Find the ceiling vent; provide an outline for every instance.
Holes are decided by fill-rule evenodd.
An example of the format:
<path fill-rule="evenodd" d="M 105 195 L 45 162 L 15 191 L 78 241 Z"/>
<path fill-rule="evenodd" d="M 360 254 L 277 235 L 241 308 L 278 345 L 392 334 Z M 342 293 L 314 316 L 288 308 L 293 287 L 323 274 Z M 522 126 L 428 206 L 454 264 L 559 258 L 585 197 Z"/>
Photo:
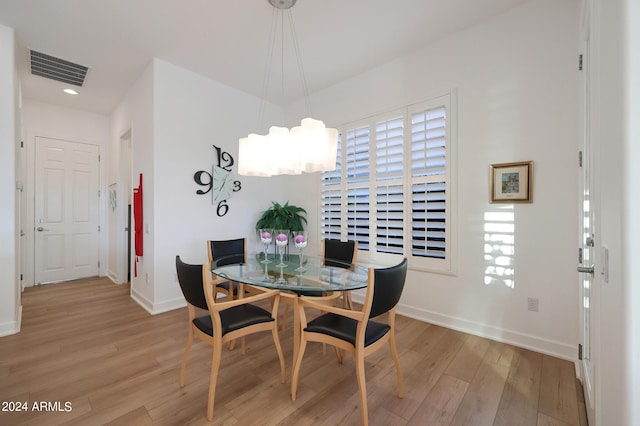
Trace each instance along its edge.
<path fill-rule="evenodd" d="M 35 75 L 74 85 L 77 86 L 83 86 L 88 67 L 57 58 L 34 50 L 30 50 L 31 68 L 31 73 Z"/>

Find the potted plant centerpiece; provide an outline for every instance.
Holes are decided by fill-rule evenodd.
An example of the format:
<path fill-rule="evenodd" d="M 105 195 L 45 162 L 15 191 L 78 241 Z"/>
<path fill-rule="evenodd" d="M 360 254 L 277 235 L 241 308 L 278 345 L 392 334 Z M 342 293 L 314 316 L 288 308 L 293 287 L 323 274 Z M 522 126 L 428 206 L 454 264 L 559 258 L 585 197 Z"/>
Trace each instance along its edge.
<path fill-rule="evenodd" d="M 274 230 L 283 229 L 292 232 L 304 230 L 304 224 L 307 224 L 306 211 L 304 208 L 290 204 L 287 202 L 283 205 L 277 202 L 272 201 L 272 205 L 270 208 L 263 212 L 256 224 L 255 229 L 259 233 L 261 229 L 269 229 Z"/>

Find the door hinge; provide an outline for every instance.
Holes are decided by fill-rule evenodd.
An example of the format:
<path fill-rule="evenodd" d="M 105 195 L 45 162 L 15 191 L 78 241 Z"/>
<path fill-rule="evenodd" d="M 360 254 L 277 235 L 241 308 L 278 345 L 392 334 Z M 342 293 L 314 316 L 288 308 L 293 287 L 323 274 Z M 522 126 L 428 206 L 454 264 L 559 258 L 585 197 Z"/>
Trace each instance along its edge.
<path fill-rule="evenodd" d="M 582 71 L 583 69 L 583 54 L 580 54 L 579 57 L 579 71 Z"/>
<path fill-rule="evenodd" d="M 98 190 L 98 197 L 102 196 L 101 195 L 101 190 Z"/>
<path fill-rule="evenodd" d="M 100 261 L 98 261 L 98 268 L 100 268 Z"/>
<path fill-rule="evenodd" d="M 20 147 L 23 148 L 24 147 L 24 143 L 22 140 L 20 143 Z"/>
<path fill-rule="evenodd" d="M 582 264 L 583 260 L 583 248 L 579 248 L 578 251 L 578 264 Z"/>
<path fill-rule="evenodd" d="M 582 167 L 583 165 L 583 152 L 581 151 L 579 151 L 578 158 L 579 167 Z"/>
<path fill-rule="evenodd" d="M 101 230 L 101 226 L 99 224 L 98 226 L 98 232 L 102 231 Z"/>
<path fill-rule="evenodd" d="M 98 158 L 98 162 L 102 161 L 101 160 L 101 156 L 99 153 Z"/>
<path fill-rule="evenodd" d="M 583 349 L 582 344 L 579 344 L 578 347 L 578 359 L 581 360 L 583 359 Z"/>
<path fill-rule="evenodd" d="M 20 281 L 23 281 L 23 274 L 20 274 Z"/>

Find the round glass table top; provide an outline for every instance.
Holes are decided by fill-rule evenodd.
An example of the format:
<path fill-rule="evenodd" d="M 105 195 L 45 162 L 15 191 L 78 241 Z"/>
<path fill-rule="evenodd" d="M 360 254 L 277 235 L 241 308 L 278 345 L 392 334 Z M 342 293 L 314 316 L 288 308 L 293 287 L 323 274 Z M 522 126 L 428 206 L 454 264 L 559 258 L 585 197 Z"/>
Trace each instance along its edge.
<path fill-rule="evenodd" d="M 318 256 L 303 256 L 302 266 L 298 255 L 285 255 L 282 264 L 278 256 L 268 258 L 269 263 L 265 263 L 264 252 L 248 255 L 245 263 L 237 263 L 238 256 L 223 257 L 216 260 L 212 266 L 212 272 L 219 277 L 246 284 L 275 289 L 309 293 L 318 293 L 334 291 L 345 291 L 363 288 L 367 287 L 368 271 L 366 267 L 330 260 L 331 266 L 325 265 L 325 259 Z"/>

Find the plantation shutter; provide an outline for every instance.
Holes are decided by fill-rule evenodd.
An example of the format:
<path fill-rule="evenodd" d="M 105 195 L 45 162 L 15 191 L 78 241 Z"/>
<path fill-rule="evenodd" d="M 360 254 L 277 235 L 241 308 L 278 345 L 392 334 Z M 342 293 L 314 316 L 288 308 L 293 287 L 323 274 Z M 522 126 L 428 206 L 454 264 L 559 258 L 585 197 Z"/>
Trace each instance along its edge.
<path fill-rule="evenodd" d="M 345 164 L 347 189 L 347 239 L 357 241 L 360 250 L 369 250 L 370 235 L 369 231 L 370 203 L 370 189 L 369 185 L 370 175 L 370 160 L 369 156 L 370 146 L 370 130 L 368 126 L 363 126 L 346 132 L 346 160 Z"/>
<path fill-rule="evenodd" d="M 404 201 L 403 180 L 404 172 L 403 168 L 404 152 L 403 142 L 404 134 L 404 118 L 402 116 L 376 123 L 375 135 L 376 181 L 376 205 L 375 214 L 376 250 L 380 252 L 399 254 L 403 254 L 403 209 Z"/>
<path fill-rule="evenodd" d="M 447 255 L 447 191 L 446 106 L 431 109 L 412 111 L 410 115 L 411 125 L 411 196 L 412 243 L 411 252 L 413 256 L 445 259 Z"/>
<path fill-rule="evenodd" d="M 449 273 L 455 272 L 456 260 L 451 254 L 455 251 L 456 226 L 452 219 L 452 212 L 455 208 L 455 170 L 451 169 L 455 165 L 456 111 L 456 93 L 452 92 L 442 96 L 364 119 L 344 126 L 341 130 L 338 170 L 322 174 L 321 232 L 324 237 L 342 237 L 357 242 L 362 258 L 373 263 L 393 262 L 404 256 L 408 258 L 412 269 Z"/>
<path fill-rule="evenodd" d="M 342 135 L 340 135 L 338 140 L 336 164 L 336 170 L 326 172 L 322 173 L 321 191 L 321 233 L 323 238 L 332 239 L 341 239 L 342 189 L 341 185 L 342 179 L 342 157 L 341 153 L 342 149 Z"/>

